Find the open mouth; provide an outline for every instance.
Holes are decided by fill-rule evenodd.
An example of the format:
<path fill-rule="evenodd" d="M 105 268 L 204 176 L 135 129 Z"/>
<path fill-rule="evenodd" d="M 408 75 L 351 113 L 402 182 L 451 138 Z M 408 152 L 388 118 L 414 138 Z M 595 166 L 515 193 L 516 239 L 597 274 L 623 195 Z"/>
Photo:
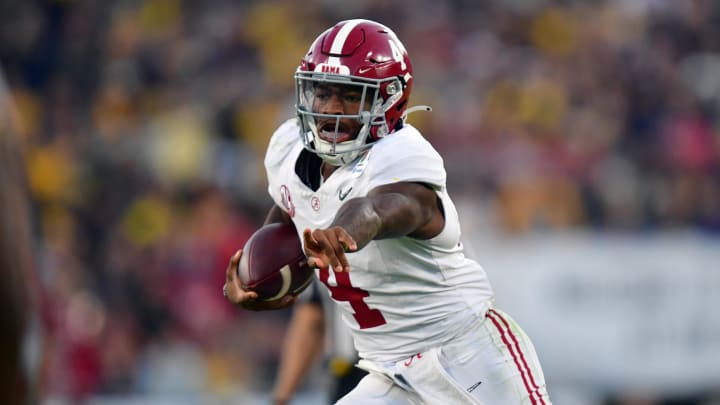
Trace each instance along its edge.
<path fill-rule="evenodd" d="M 352 139 L 351 129 L 347 126 L 341 123 L 337 127 L 337 132 L 336 129 L 336 122 L 327 122 L 319 125 L 319 134 L 320 138 L 328 142 L 333 143 L 341 143 L 346 141 Z"/>

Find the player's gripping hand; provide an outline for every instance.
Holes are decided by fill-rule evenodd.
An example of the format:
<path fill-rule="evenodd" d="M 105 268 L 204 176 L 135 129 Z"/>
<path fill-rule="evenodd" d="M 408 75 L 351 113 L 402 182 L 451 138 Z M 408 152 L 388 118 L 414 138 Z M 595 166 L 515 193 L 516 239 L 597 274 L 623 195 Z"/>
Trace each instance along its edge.
<path fill-rule="evenodd" d="M 333 270 L 338 272 L 351 271 L 350 265 L 345 253 L 352 252 L 357 250 L 357 245 L 355 241 L 342 227 L 335 226 L 327 229 L 317 229 L 313 230 L 307 229 L 303 230 L 304 248 L 304 252 L 308 260 L 309 267 L 322 268 L 332 266 Z"/>
<path fill-rule="evenodd" d="M 266 310 L 272 310 L 284 308 L 293 304 L 296 299 L 296 295 L 290 295 L 286 296 L 281 299 L 273 301 L 257 301 L 258 296 L 255 292 L 243 289 L 239 278 L 237 274 L 238 265 L 242 254 L 242 250 L 238 250 L 231 258 L 226 269 L 226 281 L 223 287 L 223 295 L 232 303 L 246 309 L 255 311 Z"/>

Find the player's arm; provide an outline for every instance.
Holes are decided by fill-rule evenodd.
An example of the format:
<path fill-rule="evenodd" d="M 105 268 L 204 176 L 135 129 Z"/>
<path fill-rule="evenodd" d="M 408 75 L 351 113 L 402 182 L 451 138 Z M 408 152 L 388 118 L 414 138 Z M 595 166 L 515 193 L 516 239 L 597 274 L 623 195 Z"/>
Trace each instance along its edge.
<path fill-rule="evenodd" d="M 360 250 L 372 240 L 409 236 L 420 239 L 429 239 L 440 233 L 444 226 L 444 218 L 441 205 L 435 191 L 421 183 L 402 182 L 376 187 L 365 197 L 351 199 L 340 208 L 330 227 L 326 229 L 304 230 L 305 251 L 311 266 L 322 267 L 330 265 L 337 271 L 349 270 L 349 264 L 344 252 Z"/>
<path fill-rule="evenodd" d="M 263 225 L 274 223 L 284 223 L 291 224 L 291 217 L 276 204 L 273 204 L 268 213 L 265 220 Z"/>
<path fill-rule="evenodd" d="M 250 310 L 272 310 L 284 308 L 293 304 L 296 296 L 286 296 L 282 300 L 269 302 L 261 301 L 257 301 L 257 293 L 250 291 L 244 290 L 241 285 L 237 272 L 238 265 L 243 251 L 239 250 L 230 260 L 226 269 L 226 282 L 224 286 L 224 290 L 227 298 L 234 304 Z M 273 204 L 266 217 L 265 224 L 291 221 L 290 216 L 277 206 Z"/>
<path fill-rule="evenodd" d="M 324 332 L 325 327 L 323 310 L 320 303 L 309 301 L 296 306 L 285 337 L 277 379 L 273 391 L 273 405 L 284 405 L 288 403 L 293 394 L 297 389 L 310 367 L 317 359 L 323 346 Z"/>

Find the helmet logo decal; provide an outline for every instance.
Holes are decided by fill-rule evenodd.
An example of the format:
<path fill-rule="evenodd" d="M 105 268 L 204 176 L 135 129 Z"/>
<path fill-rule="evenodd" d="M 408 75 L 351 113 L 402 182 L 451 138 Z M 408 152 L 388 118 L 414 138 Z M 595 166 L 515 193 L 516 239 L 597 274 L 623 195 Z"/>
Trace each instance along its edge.
<path fill-rule="evenodd" d="M 288 187 L 286 185 L 282 185 L 280 189 L 281 201 L 282 204 L 291 218 L 295 216 L 295 207 L 292 201 Z"/>
<path fill-rule="evenodd" d="M 322 63 L 317 65 L 314 71 L 316 72 L 323 73 L 339 74 L 346 75 L 350 75 L 350 71 L 348 67 L 344 65 L 336 64 L 332 64 Z"/>

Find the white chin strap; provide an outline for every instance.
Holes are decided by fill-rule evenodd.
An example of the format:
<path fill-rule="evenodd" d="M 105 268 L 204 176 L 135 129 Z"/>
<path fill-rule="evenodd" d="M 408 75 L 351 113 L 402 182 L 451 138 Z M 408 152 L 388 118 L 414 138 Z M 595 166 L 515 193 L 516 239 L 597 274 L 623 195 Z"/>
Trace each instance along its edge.
<path fill-rule="evenodd" d="M 356 148 L 345 152 L 329 153 L 322 152 L 322 149 L 330 150 L 331 144 L 323 140 L 316 138 L 314 142 L 318 143 L 321 145 L 316 145 L 314 152 L 327 163 L 334 166 L 341 166 L 353 161 L 365 148 Z M 323 145 L 319 148 L 317 147 Z"/>
<path fill-rule="evenodd" d="M 353 152 L 348 152 L 340 154 L 332 155 L 320 153 L 316 154 L 321 158 L 328 164 L 335 166 L 342 166 L 354 160 L 358 156 L 359 151 L 351 151 Z"/>

